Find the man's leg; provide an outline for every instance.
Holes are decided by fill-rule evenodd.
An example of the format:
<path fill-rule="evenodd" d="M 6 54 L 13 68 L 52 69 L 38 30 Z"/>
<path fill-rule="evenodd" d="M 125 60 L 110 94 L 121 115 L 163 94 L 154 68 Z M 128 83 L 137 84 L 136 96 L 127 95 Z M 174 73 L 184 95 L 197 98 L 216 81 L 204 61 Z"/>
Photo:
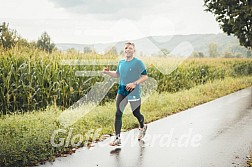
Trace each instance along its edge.
<path fill-rule="evenodd" d="M 141 105 L 141 98 L 140 100 L 134 101 L 130 101 L 131 108 L 133 112 L 133 115 L 137 118 L 140 125 L 140 128 L 143 128 L 144 126 L 144 117 L 141 113 L 140 111 Z"/>
<path fill-rule="evenodd" d="M 132 110 L 133 110 L 133 115 L 138 119 L 140 126 L 139 131 L 138 140 L 140 140 L 145 136 L 147 128 L 147 125 L 144 124 L 144 117 L 141 113 L 140 111 L 141 103 L 141 99 L 137 101 L 132 101 L 130 102 Z"/>
<path fill-rule="evenodd" d="M 122 119 L 123 111 L 125 107 L 127 104 L 127 100 L 122 100 L 126 97 L 120 94 L 117 94 L 116 101 L 116 107 L 115 120 L 114 124 L 116 135 L 116 137 L 120 137 L 120 135 L 122 124 Z"/>

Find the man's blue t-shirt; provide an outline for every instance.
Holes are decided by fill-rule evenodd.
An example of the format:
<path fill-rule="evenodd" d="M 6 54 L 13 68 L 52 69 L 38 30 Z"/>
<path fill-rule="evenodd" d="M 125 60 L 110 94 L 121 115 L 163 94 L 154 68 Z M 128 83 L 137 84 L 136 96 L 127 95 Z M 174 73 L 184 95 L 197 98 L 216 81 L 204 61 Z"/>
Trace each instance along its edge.
<path fill-rule="evenodd" d="M 138 84 L 132 92 L 126 90 L 126 86 L 128 83 L 132 83 L 138 80 L 141 76 L 142 75 L 147 75 L 147 72 L 145 66 L 143 62 L 137 58 L 134 57 L 131 61 L 121 60 L 119 62 L 117 68 L 116 73 L 120 75 L 119 86 L 118 90 L 118 94 L 120 94 L 124 96 L 128 96 L 128 99 L 131 100 L 139 100 L 140 98 L 140 85 Z"/>

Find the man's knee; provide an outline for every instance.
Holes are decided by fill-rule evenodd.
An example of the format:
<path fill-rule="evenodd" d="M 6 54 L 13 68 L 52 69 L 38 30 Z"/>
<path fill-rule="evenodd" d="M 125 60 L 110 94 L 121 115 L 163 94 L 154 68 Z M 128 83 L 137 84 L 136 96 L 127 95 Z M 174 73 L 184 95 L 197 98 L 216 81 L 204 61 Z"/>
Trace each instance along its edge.
<path fill-rule="evenodd" d="M 133 115 L 136 117 L 141 117 L 142 115 L 140 112 L 139 108 L 138 108 L 133 111 Z"/>

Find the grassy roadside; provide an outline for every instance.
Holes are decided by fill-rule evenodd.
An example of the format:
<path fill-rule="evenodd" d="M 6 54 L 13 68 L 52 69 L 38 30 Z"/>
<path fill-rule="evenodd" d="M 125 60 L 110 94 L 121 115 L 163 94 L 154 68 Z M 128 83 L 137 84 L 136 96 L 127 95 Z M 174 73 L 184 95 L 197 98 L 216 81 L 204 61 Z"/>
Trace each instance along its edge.
<path fill-rule="evenodd" d="M 61 112 L 58 108 L 50 107 L 44 111 L 19 114 L 8 115 L 0 117 L 0 166 L 22 166 L 35 164 L 42 161 L 51 160 L 62 154 L 71 152 L 72 147 L 71 144 L 64 143 L 64 145 L 60 147 L 52 147 L 50 140 L 53 132 L 58 129 L 64 129 L 64 133 L 60 133 L 55 139 L 55 143 L 59 143 L 63 139 L 66 141 L 69 132 L 72 131 L 71 139 L 76 135 L 84 136 L 89 130 L 101 128 L 100 135 L 113 133 L 113 125 L 115 105 L 113 101 L 104 105 L 105 106 L 99 106 L 87 115 L 82 118 L 70 128 L 65 129 L 61 127 L 57 119 Z M 151 122 L 175 113 L 212 100 L 250 86 L 252 86 L 252 77 L 242 77 L 238 78 L 226 78 L 223 80 L 216 80 L 212 82 L 197 86 L 193 88 L 175 93 L 160 93 L 162 94 L 154 93 L 142 104 L 142 112 L 144 113 L 147 122 Z M 137 121 L 130 112 L 126 110 L 124 114 L 123 123 L 123 130 L 128 130 L 138 126 Z M 84 145 L 83 141 L 80 146 Z"/>
<path fill-rule="evenodd" d="M 250 150 L 250 155 L 246 157 L 247 159 L 247 163 L 248 167 L 252 167 L 252 150 Z"/>

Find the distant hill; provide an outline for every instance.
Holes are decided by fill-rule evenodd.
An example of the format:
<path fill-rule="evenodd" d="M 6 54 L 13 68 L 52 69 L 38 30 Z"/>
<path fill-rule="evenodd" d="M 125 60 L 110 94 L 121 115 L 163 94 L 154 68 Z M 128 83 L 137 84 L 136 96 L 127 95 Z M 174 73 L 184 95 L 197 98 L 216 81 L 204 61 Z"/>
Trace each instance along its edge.
<path fill-rule="evenodd" d="M 135 40 L 132 40 L 135 42 L 138 55 L 139 54 L 148 55 L 161 53 L 160 50 L 162 49 L 166 49 L 169 51 L 171 51 L 182 42 L 188 42 L 194 47 L 194 51 L 201 52 L 207 56 L 209 55 L 208 50 L 209 44 L 214 43 L 218 46 L 218 52 L 221 54 L 228 52 L 236 54 L 247 55 L 247 49 L 239 45 L 239 42 L 237 38 L 233 36 L 229 36 L 225 34 L 221 33 L 222 34 L 197 34 L 185 35 L 163 36 L 151 36 Z M 77 50 L 83 52 L 84 47 L 89 47 L 93 49 L 97 52 L 102 54 L 111 47 L 115 46 L 119 53 L 123 48 L 125 41 L 120 41 L 116 43 L 99 43 L 90 45 L 86 44 L 62 43 L 56 44 L 57 48 L 64 51 L 72 48 Z"/>

